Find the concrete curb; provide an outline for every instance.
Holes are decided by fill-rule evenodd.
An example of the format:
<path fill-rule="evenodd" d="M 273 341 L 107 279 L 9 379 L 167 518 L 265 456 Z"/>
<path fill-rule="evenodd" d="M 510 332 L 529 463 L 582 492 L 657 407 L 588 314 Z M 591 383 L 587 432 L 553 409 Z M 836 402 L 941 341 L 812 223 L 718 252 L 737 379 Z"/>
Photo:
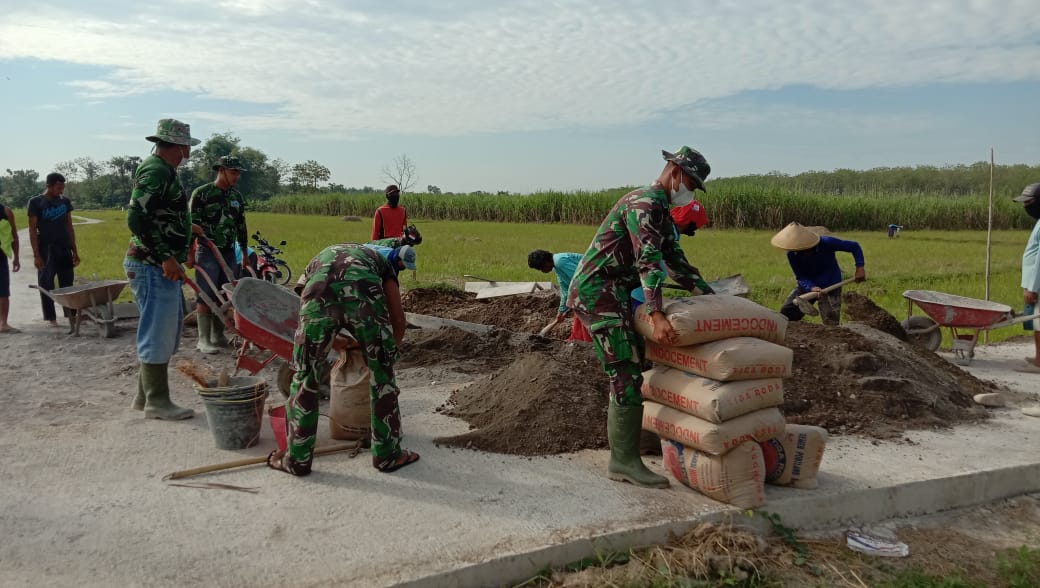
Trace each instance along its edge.
<path fill-rule="evenodd" d="M 821 492 L 780 488 L 762 511 L 779 514 L 784 525 L 802 531 L 868 524 L 901 517 L 916 516 L 979 505 L 1024 494 L 1040 491 L 1040 462 L 882 487 L 854 489 L 827 494 Z M 764 518 L 746 516 L 744 510 L 733 508 L 682 520 L 607 533 L 495 559 L 402 583 L 395 586 L 410 588 L 505 586 L 523 582 L 549 567 L 557 567 L 601 554 L 666 543 L 671 536 L 682 534 L 702 523 L 729 520 L 765 531 L 771 526 Z"/>

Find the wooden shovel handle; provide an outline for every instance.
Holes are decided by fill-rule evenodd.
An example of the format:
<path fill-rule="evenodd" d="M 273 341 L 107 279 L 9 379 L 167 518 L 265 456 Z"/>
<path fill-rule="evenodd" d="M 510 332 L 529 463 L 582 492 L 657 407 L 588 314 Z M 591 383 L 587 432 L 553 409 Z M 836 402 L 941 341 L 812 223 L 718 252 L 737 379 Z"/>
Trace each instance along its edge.
<path fill-rule="evenodd" d="M 187 470 L 179 471 L 168 474 L 162 478 L 163 481 L 181 479 L 212 472 L 265 463 L 267 460 L 267 456 L 262 457 L 248 458 L 204 466 Z M 360 441 L 353 443 L 332 445 L 314 449 L 313 455 L 316 457 L 322 455 L 338 452 L 356 449 L 360 448 Z"/>
<path fill-rule="evenodd" d="M 810 300 L 855 281 L 855 278 L 849 278 L 835 284 L 822 289 L 819 291 L 814 291 L 804 294 L 799 297 L 804 300 Z"/>

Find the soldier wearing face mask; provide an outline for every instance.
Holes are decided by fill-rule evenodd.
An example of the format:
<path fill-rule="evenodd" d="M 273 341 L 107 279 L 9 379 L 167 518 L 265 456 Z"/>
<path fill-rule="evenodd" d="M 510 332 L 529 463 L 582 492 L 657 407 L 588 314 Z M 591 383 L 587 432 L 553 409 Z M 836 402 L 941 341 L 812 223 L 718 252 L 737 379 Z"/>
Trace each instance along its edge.
<path fill-rule="evenodd" d="M 1021 285 L 1023 289 L 1024 303 L 1024 315 L 1030 315 L 1035 314 L 1040 286 L 1040 183 L 1033 183 L 1026 187 L 1021 194 L 1013 200 L 1022 204 L 1026 213 L 1036 221 L 1028 240 L 1022 258 L 1022 272 Z M 1033 356 L 1026 358 L 1025 366 L 1017 367 L 1016 371 L 1031 373 L 1040 373 L 1040 331 L 1035 330 L 1034 321 L 1027 321 L 1024 325 L 1025 331 L 1033 331 L 1035 350 Z M 1024 408 L 1023 412 L 1031 416 L 1040 416 L 1040 407 Z"/>
<path fill-rule="evenodd" d="M 395 185 L 386 186 L 385 192 L 387 203 L 379 207 L 374 215 L 371 241 L 389 238 L 399 238 L 404 236 L 407 225 L 407 216 L 405 207 L 399 204 L 400 196 L 400 189 Z"/>
<path fill-rule="evenodd" d="M 675 229 L 668 208 L 690 204 L 696 189 L 705 190 L 704 181 L 710 173 L 710 166 L 699 152 L 684 146 L 674 153 L 662 152 L 667 164 L 659 177 L 651 186 L 634 190 L 620 199 L 602 222 L 589 248 L 575 269 L 566 306 L 572 310 L 588 330 L 609 382 L 608 436 L 611 452 L 607 475 L 612 479 L 655 488 L 668 487 L 668 480 L 646 468 L 639 455 L 643 408 L 641 391 L 644 344 L 642 337 L 635 333 L 630 293 L 634 287 L 642 286 L 645 302 L 637 311 L 649 314 L 653 323 L 653 340 L 664 345 L 675 344 L 677 335 L 664 313 L 661 287 L 669 272 L 680 286 L 694 293 L 713 294 L 697 268 L 689 263 L 673 236 Z"/>

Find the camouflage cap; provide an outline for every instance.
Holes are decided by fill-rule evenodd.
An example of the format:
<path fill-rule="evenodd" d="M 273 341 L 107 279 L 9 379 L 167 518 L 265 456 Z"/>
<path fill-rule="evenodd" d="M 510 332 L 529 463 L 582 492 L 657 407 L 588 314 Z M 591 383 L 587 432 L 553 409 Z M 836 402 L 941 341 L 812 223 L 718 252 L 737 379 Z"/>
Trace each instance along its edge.
<path fill-rule="evenodd" d="M 662 149 L 662 154 L 664 159 L 679 166 L 687 175 L 694 179 L 697 188 L 706 191 L 704 181 L 710 173 L 710 166 L 702 154 L 695 150 L 687 146 L 683 146 L 674 153 Z"/>
<path fill-rule="evenodd" d="M 156 134 L 146 137 L 146 140 L 153 142 L 164 142 L 179 145 L 184 145 L 195 146 L 202 142 L 198 139 L 191 137 L 190 132 L 190 125 L 171 118 L 160 119 L 157 124 Z"/>
<path fill-rule="evenodd" d="M 219 158 L 212 166 L 212 170 L 217 170 L 220 168 L 224 168 L 232 170 L 244 171 L 248 171 L 239 158 L 235 156 L 227 155 Z"/>

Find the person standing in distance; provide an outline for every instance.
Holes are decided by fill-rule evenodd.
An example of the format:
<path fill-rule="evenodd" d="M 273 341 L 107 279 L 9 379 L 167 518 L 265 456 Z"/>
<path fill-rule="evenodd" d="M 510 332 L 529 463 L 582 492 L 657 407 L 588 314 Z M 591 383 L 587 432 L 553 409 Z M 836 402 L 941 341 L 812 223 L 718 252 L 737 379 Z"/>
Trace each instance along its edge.
<path fill-rule="evenodd" d="M 80 263 L 71 213 L 73 209 L 71 201 L 64 196 L 65 177 L 58 173 L 49 173 L 46 178 L 46 188 L 43 193 L 30 199 L 28 203 L 28 221 L 30 242 L 38 275 L 38 286 L 43 290 L 49 291 L 55 289 L 55 277 L 60 288 L 73 286 L 74 270 Z M 57 326 L 55 305 L 53 299 L 41 291 L 40 296 L 44 319 L 52 326 Z M 64 316 L 70 316 L 73 312 L 63 308 Z"/>

